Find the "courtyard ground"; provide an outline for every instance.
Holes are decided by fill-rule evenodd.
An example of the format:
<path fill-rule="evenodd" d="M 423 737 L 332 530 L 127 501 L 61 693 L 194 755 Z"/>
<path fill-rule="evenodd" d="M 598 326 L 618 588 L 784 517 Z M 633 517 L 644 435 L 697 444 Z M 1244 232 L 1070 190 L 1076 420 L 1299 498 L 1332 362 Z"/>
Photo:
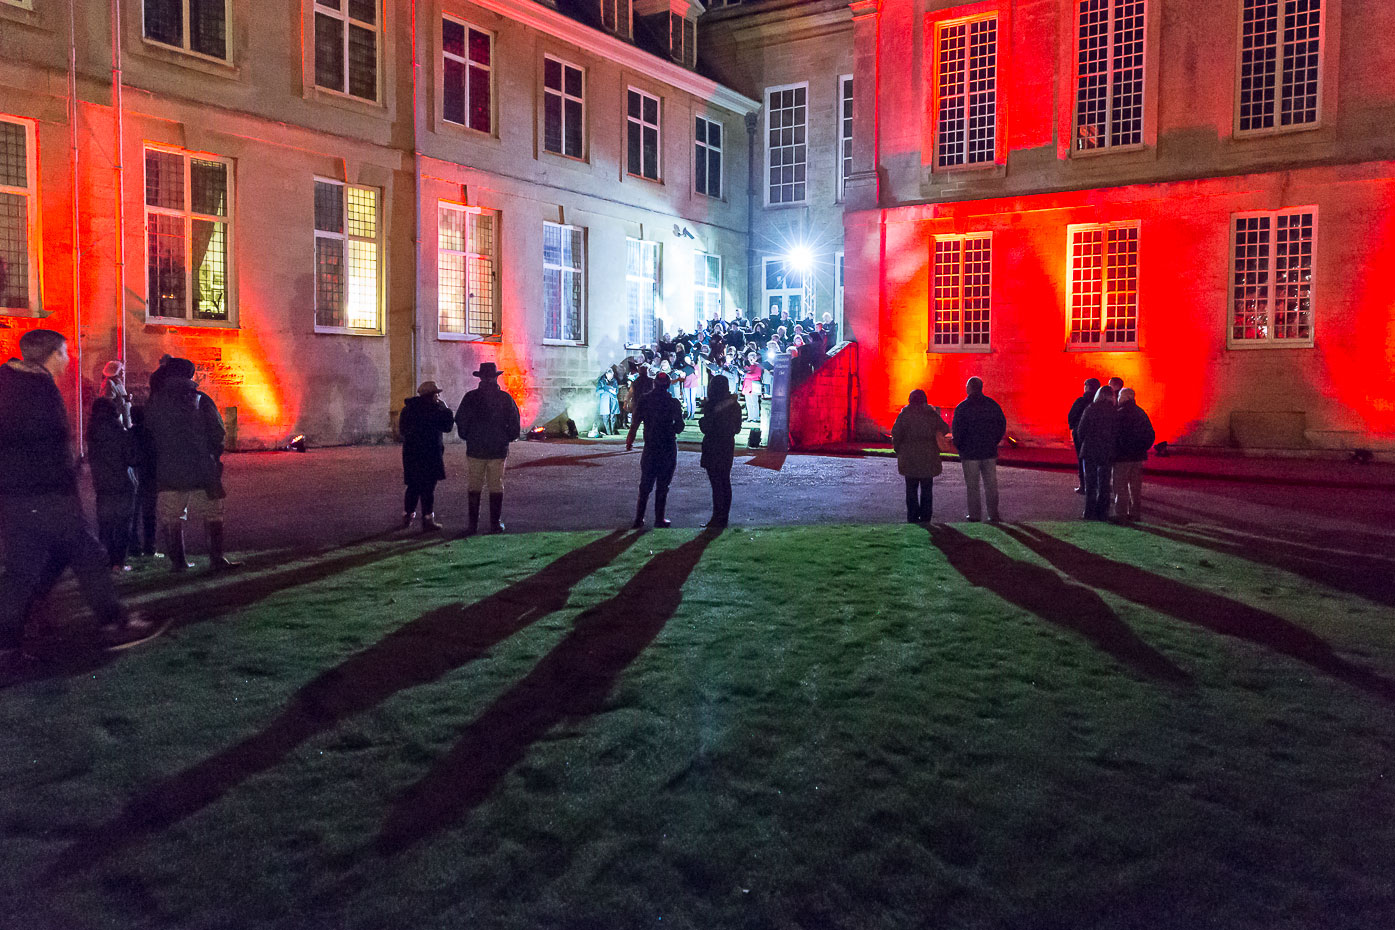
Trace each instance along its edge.
<path fill-rule="evenodd" d="M 697 531 L 706 493 L 692 453 L 684 453 L 673 514 L 685 529 L 626 531 L 637 453 L 529 443 L 514 456 L 506 536 L 465 539 L 395 531 L 396 449 L 350 449 L 229 459 L 235 541 L 249 565 L 237 575 L 172 578 L 148 564 L 121 582 L 131 603 L 176 625 L 161 641 L 117 656 L 87 651 L 61 608 L 34 644 L 51 659 L 46 674 L 0 693 L 0 925 L 30 928 L 728 928 L 1389 928 L 1395 921 L 1395 552 L 1389 492 L 1168 478 L 1150 486 L 1149 521 L 1138 529 L 1077 523 L 1069 473 L 1004 468 L 1006 525 L 903 525 L 893 461 L 793 456 L 737 465 L 736 511 L 746 525 L 715 535 Z M 961 517 L 962 485 L 952 465 L 936 484 L 938 514 Z M 438 511 L 459 526 L 460 481 L 444 483 Z"/>

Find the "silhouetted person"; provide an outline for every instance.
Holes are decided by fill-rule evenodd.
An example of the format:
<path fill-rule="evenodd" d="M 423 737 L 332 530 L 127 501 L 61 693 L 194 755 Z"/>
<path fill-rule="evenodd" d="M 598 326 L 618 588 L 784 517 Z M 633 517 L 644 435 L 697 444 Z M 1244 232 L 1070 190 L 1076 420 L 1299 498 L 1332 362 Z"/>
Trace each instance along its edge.
<path fill-rule="evenodd" d="M 1111 389 L 1114 395 L 1116 404 L 1117 405 L 1120 393 L 1123 390 L 1124 382 L 1120 376 L 1115 376 L 1108 379 L 1107 384 Z"/>
<path fill-rule="evenodd" d="M 908 405 L 902 409 L 892 428 L 893 445 L 898 461 L 898 471 L 904 477 L 908 523 L 929 522 L 933 511 L 933 478 L 942 472 L 938 436 L 950 432 L 937 407 L 929 406 L 927 396 L 923 390 L 918 389 L 910 392 Z"/>
<path fill-rule="evenodd" d="M 403 528 L 409 528 L 420 504 L 422 532 L 429 532 L 441 529 L 434 516 L 434 494 L 437 483 L 446 477 L 444 462 L 444 436 L 454 428 L 455 418 L 451 410 L 440 398 L 441 390 L 434 381 L 426 381 L 420 385 L 415 396 L 406 399 L 399 417 L 399 432 L 402 438 L 403 479 L 405 483 Z"/>
<path fill-rule="evenodd" d="M 641 481 L 633 527 L 642 529 L 650 492 L 654 492 L 655 526 L 662 528 L 672 525 L 665 517 L 667 495 L 676 466 L 677 447 L 676 438 L 685 426 L 680 402 L 670 394 L 668 374 L 661 372 L 654 378 L 654 388 L 639 400 L 627 437 L 626 450 L 631 451 L 640 425 L 644 427 L 644 447 L 641 459 Z"/>
<path fill-rule="evenodd" d="M 129 430 L 133 425 L 131 414 L 132 402 L 126 383 L 126 373 L 124 364 L 118 360 L 113 360 L 106 363 L 103 369 L 103 380 L 100 387 L 100 396 L 113 402 L 124 427 Z"/>
<path fill-rule="evenodd" d="M 982 517 L 983 502 L 980 496 L 980 483 L 986 498 L 989 521 L 1000 521 L 998 484 L 996 470 L 998 447 L 1006 432 L 1005 416 L 999 404 L 983 393 L 983 381 L 977 377 L 971 377 L 966 384 L 966 398 L 954 410 L 952 437 L 959 454 L 967 488 L 968 520 L 978 522 Z"/>
<path fill-rule="evenodd" d="M 137 486 L 136 477 L 133 467 L 137 460 L 134 436 L 124 427 L 121 409 L 112 399 L 100 397 L 92 402 L 87 433 L 87 455 L 90 477 L 95 497 L 99 538 L 107 552 L 110 566 L 115 569 L 126 569 Z"/>
<path fill-rule="evenodd" d="M 1077 458 L 1078 472 L 1078 485 L 1075 489 L 1075 493 L 1085 494 L 1085 479 L 1083 462 L 1080 458 L 1080 441 L 1078 430 L 1079 421 L 1085 410 L 1093 401 L 1101 385 L 1100 381 L 1095 378 L 1090 378 L 1085 381 L 1083 394 L 1075 399 L 1069 411 L 1067 421 L 1070 429 Z"/>
<path fill-rule="evenodd" d="M 1094 401 L 1087 407 L 1080 419 L 1077 430 L 1085 481 L 1085 503 L 1084 518 L 1088 520 L 1105 520 L 1109 517 L 1112 468 L 1115 460 L 1118 428 L 1118 409 L 1115 404 L 1113 392 L 1107 385 L 1097 391 Z"/>
<path fill-rule="evenodd" d="M 132 531 L 133 552 L 137 551 L 147 557 L 156 557 L 157 513 L 158 490 L 156 480 L 156 456 L 153 438 L 145 424 L 145 406 L 137 406 L 132 409 L 133 428 L 132 435 L 136 453 L 135 470 L 138 484 L 136 510 Z M 137 540 L 140 546 L 133 545 Z"/>
<path fill-rule="evenodd" d="M 1115 516 L 1119 519 L 1132 522 L 1141 519 L 1141 490 L 1143 465 L 1155 440 L 1155 432 L 1147 414 L 1136 402 L 1134 389 L 1124 388 L 1118 395 L 1118 420 L 1116 446 L 1116 458 L 1113 471 L 1113 484 L 1115 492 Z"/>
<path fill-rule="evenodd" d="M 472 374 L 481 380 L 479 386 L 465 395 L 456 413 L 456 423 L 459 436 L 466 444 L 468 475 L 468 534 L 477 533 L 479 509 L 482 495 L 487 488 L 489 495 L 491 533 L 501 533 L 506 529 L 501 520 L 503 497 L 503 480 L 509 444 L 518 439 L 521 433 L 520 412 L 513 398 L 498 386 L 499 371 L 494 362 L 485 362 Z"/>
<path fill-rule="evenodd" d="M 723 528 L 728 525 L 732 497 L 731 474 L 735 450 L 735 437 L 742 427 L 742 409 L 737 397 L 731 393 L 727 377 L 718 375 L 709 382 L 707 396 L 699 422 L 700 429 L 703 434 L 700 464 L 707 472 L 712 491 L 713 505 L 711 518 L 704 526 L 710 528 Z"/>

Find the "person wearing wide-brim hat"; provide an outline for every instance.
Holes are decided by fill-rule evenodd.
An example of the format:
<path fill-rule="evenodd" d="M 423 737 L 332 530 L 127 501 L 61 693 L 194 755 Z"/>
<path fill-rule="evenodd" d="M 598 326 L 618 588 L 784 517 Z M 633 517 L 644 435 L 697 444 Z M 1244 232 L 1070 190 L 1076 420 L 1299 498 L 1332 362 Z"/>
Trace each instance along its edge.
<path fill-rule="evenodd" d="M 468 476 L 468 519 L 467 536 L 478 532 L 479 509 L 483 492 L 488 489 L 490 508 L 490 533 L 501 533 L 505 528 L 501 520 L 503 497 L 503 478 L 509 443 L 518 439 L 521 433 L 520 412 L 512 397 L 498 386 L 499 370 L 494 362 L 483 362 L 474 374 L 481 383 L 463 397 L 455 416 L 457 432 L 466 445 Z"/>
<path fill-rule="evenodd" d="M 639 401 L 626 439 L 626 451 L 631 450 L 641 425 L 644 429 L 644 446 L 641 458 L 641 480 L 633 528 L 642 528 L 651 490 L 654 494 L 655 527 L 669 527 L 671 522 L 666 519 L 666 503 L 670 484 L 676 470 L 677 456 L 676 437 L 685 427 L 681 403 L 669 393 L 669 375 L 660 371 L 654 378 L 655 387 Z"/>
<path fill-rule="evenodd" d="M 425 381 L 419 387 L 415 396 L 406 399 L 398 421 L 399 432 L 402 438 L 402 459 L 405 490 L 403 509 L 403 528 L 410 528 L 420 503 L 422 531 L 427 532 L 441 529 L 434 515 L 434 494 L 437 483 L 445 478 L 443 436 L 454 428 L 454 417 L 450 408 L 440 399 L 441 390 L 434 381 Z"/>

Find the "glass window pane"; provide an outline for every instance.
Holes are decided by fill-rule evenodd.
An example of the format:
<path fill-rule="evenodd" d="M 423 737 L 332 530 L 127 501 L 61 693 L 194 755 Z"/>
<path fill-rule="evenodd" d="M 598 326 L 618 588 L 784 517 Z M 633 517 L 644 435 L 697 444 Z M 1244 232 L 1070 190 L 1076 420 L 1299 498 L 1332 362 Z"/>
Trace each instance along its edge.
<path fill-rule="evenodd" d="M 490 38 L 489 34 L 472 28 L 469 32 L 469 58 L 471 62 L 486 66 L 491 65 L 491 57 Z"/>
<path fill-rule="evenodd" d="M 370 100 L 377 100 L 377 84 L 376 31 L 356 26 L 351 26 L 349 34 L 349 93 L 354 96 Z"/>
<path fill-rule="evenodd" d="M 492 114 L 490 96 L 490 72 L 473 65 L 469 69 L 470 74 L 469 85 L 469 100 L 470 106 L 469 127 L 484 132 L 491 132 Z"/>
<path fill-rule="evenodd" d="M 644 177 L 657 180 L 659 176 L 658 161 L 658 131 L 652 128 L 645 127 L 643 131 L 644 161 Z"/>
<path fill-rule="evenodd" d="M 545 87 L 560 91 L 562 87 L 562 79 L 561 74 L 562 66 L 558 61 L 551 59 L 545 59 L 544 68 Z"/>
<path fill-rule="evenodd" d="M 22 125 L 0 120 L 0 185 L 23 188 L 28 186 L 27 174 L 28 170 L 26 128 Z"/>
<path fill-rule="evenodd" d="M 706 144 L 706 131 L 707 121 L 701 117 L 695 117 L 695 137 L 697 142 Z"/>
<path fill-rule="evenodd" d="M 464 212 L 459 210 L 450 208 L 442 205 L 438 213 L 438 226 L 439 248 L 444 250 L 459 251 L 465 251 L 464 226 Z"/>
<path fill-rule="evenodd" d="M 641 114 L 641 99 L 639 94 L 632 89 L 627 92 L 627 115 L 632 118 L 639 118 Z"/>
<path fill-rule="evenodd" d="M 190 48 L 199 53 L 219 58 L 226 58 L 226 7 L 225 0 L 189 0 L 190 28 Z"/>
<path fill-rule="evenodd" d="M 342 240 L 317 237 L 315 241 L 316 265 L 315 287 L 316 310 L 315 325 L 326 327 L 344 327 L 345 276 L 344 271 L 344 244 Z"/>
<path fill-rule="evenodd" d="M 582 157 L 582 108 L 579 102 L 571 100 L 566 100 L 564 105 L 565 119 L 565 154 L 574 157 Z"/>
<path fill-rule="evenodd" d="M 144 0 L 143 19 L 145 36 L 152 40 L 172 45 L 181 46 L 183 33 L 182 22 L 183 17 L 181 0 Z"/>
<path fill-rule="evenodd" d="M 227 289 L 227 244 L 226 225 L 220 222 L 195 219 L 192 223 L 195 302 L 193 313 L 195 319 L 210 320 L 228 320 Z"/>
<path fill-rule="evenodd" d="M 708 186 L 708 192 L 711 196 L 720 197 L 722 180 L 721 176 L 722 170 L 721 153 L 714 151 L 709 153 Z"/>
<path fill-rule="evenodd" d="M 348 0 L 348 12 L 350 17 L 365 23 L 376 24 L 377 20 L 377 0 Z"/>
<path fill-rule="evenodd" d="M 544 148 L 548 151 L 560 153 L 562 149 L 562 99 L 554 94 L 546 94 L 544 104 Z"/>
<path fill-rule="evenodd" d="M 643 97 L 643 118 L 646 123 L 658 125 L 658 109 L 659 103 L 657 99 L 649 97 Z"/>
<path fill-rule="evenodd" d="M 378 309 L 378 248 L 377 243 L 351 240 L 348 244 L 348 291 L 345 317 L 347 326 L 357 329 L 374 330 L 379 328 Z"/>
<path fill-rule="evenodd" d="M 443 50 L 447 53 L 463 57 L 465 53 L 465 27 L 461 24 L 445 18 L 442 27 L 442 40 Z"/>
<path fill-rule="evenodd" d="M 443 119 L 465 126 L 465 64 L 447 57 L 443 62 Z"/>
<path fill-rule="evenodd" d="M 185 319 L 187 313 L 184 220 L 178 217 L 156 214 L 148 217 L 148 286 L 147 298 L 149 316 Z"/>
<path fill-rule="evenodd" d="M 583 87 L 582 72 L 579 68 L 565 67 L 565 91 L 568 95 L 576 97 L 581 97 L 583 93 Z"/>
<path fill-rule="evenodd" d="M 25 195 L 0 193 L 0 308 L 25 310 L 29 308 L 28 204 Z"/>
<path fill-rule="evenodd" d="M 148 205 L 172 209 L 184 209 L 184 162 L 182 157 L 177 154 L 147 149 L 145 154 L 146 170 L 146 201 Z"/>
<path fill-rule="evenodd" d="M 317 86 L 344 91 L 344 77 L 343 22 L 333 17 L 317 13 L 315 17 L 315 82 Z"/>
<path fill-rule="evenodd" d="M 337 233 L 343 233 L 343 207 L 342 186 L 322 181 L 316 181 L 314 193 L 315 225 L 316 230 Z"/>
<path fill-rule="evenodd" d="M 362 238 L 373 239 L 377 237 L 377 192 L 373 190 L 349 187 L 347 191 L 348 211 L 348 231 L 351 236 Z"/>
<path fill-rule="evenodd" d="M 192 157 L 190 161 L 191 209 L 195 213 L 213 216 L 225 216 L 227 212 L 227 165 L 220 162 L 213 162 Z"/>
<path fill-rule="evenodd" d="M 631 120 L 627 126 L 627 171 L 632 174 L 640 174 L 642 170 L 641 153 L 642 146 L 641 141 L 641 125 Z"/>

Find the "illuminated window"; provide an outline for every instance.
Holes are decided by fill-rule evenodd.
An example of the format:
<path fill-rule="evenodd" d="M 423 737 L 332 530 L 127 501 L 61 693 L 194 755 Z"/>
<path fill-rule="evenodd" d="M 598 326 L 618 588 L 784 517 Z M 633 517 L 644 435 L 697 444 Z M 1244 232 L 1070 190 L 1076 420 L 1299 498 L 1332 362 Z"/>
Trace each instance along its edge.
<path fill-rule="evenodd" d="M 931 350 L 987 349 L 990 343 L 991 284 L 992 272 L 992 238 L 986 234 L 937 237 L 934 242 L 934 282 Z"/>
<path fill-rule="evenodd" d="M 839 163 L 838 198 L 843 199 L 846 182 L 852 170 L 853 93 L 853 78 L 850 74 L 839 78 Z"/>
<path fill-rule="evenodd" d="M 378 43 L 379 13 L 378 0 L 314 0 L 314 15 L 315 82 L 317 86 L 366 100 L 376 101 L 378 97 Z"/>
<path fill-rule="evenodd" d="M 377 190 L 316 178 L 314 189 L 315 234 L 315 329 L 324 332 L 378 333 L 382 332 L 380 256 L 380 225 Z"/>
<path fill-rule="evenodd" d="M 688 19 L 676 13 L 670 13 L 670 55 L 673 60 L 690 68 L 696 67 L 696 24 L 694 20 Z"/>
<path fill-rule="evenodd" d="M 442 19 L 443 75 L 443 119 L 487 134 L 492 130 L 492 36 L 489 32 L 449 18 Z"/>
<path fill-rule="evenodd" d="M 996 156 L 997 15 L 990 16 L 939 24 L 936 31 L 937 55 L 937 102 L 936 164 L 939 168 L 992 163 Z"/>
<path fill-rule="evenodd" d="M 580 343 L 585 339 L 584 310 L 585 276 L 585 229 L 544 222 L 543 272 L 544 340 L 553 342 Z"/>
<path fill-rule="evenodd" d="M 35 128 L 33 123 L 0 117 L 0 313 L 31 314 L 40 311 L 38 244 L 37 176 L 35 154 Z"/>
<path fill-rule="evenodd" d="M 1232 346 L 1281 345 L 1313 345 L 1312 303 L 1316 212 L 1311 207 L 1284 211 L 1238 215 L 1233 218 L 1231 317 L 1229 341 Z"/>
<path fill-rule="evenodd" d="M 1322 0 L 1242 0 L 1238 131 L 1245 132 L 1311 125 L 1318 121 L 1321 52 Z"/>
<path fill-rule="evenodd" d="M 1069 343 L 1072 348 L 1136 349 L 1138 309 L 1139 225 L 1134 222 L 1069 227 L 1070 256 L 1069 260 L 1071 324 Z"/>
<path fill-rule="evenodd" d="M 807 116 L 807 84 L 767 89 L 765 99 L 767 137 L 766 142 L 766 161 L 768 170 L 767 201 L 772 205 L 804 202 L 806 197 L 807 145 L 806 138 Z"/>
<path fill-rule="evenodd" d="M 1145 0 L 1080 0 L 1078 8 L 1075 150 L 1086 151 L 1141 144 L 1143 140 L 1145 63 Z"/>
<path fill-rule="evenodd" d="M 699 116 L 695 120 L 695 192 L 719 199 L 722 195 L 723 145 L 722 123 Z"/>
<path fill-rule="evenodd" d="M 438 336 L 488 337 L 501 334 L 497 273 L 498 213 L 441 201 L 438 212 Z"/>
<path fill-rule="evenodd" d="M 629 174 L 653 180 L 659 180 L 660 126 L 659 122 L 660 102 L 658 98 L 630 87 L 627 93 L 627 170 Z"/>
<path fill-rule="evenodd" d="M 802 317 L 805 309 L 803 300 L 804 274 L 781 258 L 763 258 L 764 300 L 765 313 L 777 316 L 788 310 L 790 317 L 790 328 L 785 335 L 789 339 L 793 338 L 792 324 Z"/>
<path fill-rule="evenodd" d="M 652 344 L 656 340 L 655 323 L 659 292 L 659 243 L 629 238 L 627 242 L 626 287 L 628 318 L 627 345 Z"/>
<path fill-rule="evenodd" d="M 197 322 L 234 322 L 230 276 L 232 179 L 232 163 L 224 159 L 164 149 L 145 148 L 145 211 L 147 242 L 147 317 L 153 320 L 175 320 Z"/>
<path fill-rule="evenodd" d="M 544 150 L 576 158 L 583 158 L 584 92 L 584 76 L 581 68 L 546 55 L 544 62 Z"/>
<path fill-rule="evenodd" d="M 694 317 L 699 327 L 711 319 L 722 319 L 723 313 L 721 259 L 719 255 L 698 252 L 694 254 Z"/>
<path fill-rule="evenodd" d="M 601 18 L 603 27 L 608 31 L 618 36 L 625 37 L 629 35 L 631 27 L 631 9 L 630 0 L 600 0 Z"/>
<path fill-rule="evenodd" d="M 143 0 L 143 34 L 146 39 L 219 59 L 227 58 L 228 0 Z"/>

